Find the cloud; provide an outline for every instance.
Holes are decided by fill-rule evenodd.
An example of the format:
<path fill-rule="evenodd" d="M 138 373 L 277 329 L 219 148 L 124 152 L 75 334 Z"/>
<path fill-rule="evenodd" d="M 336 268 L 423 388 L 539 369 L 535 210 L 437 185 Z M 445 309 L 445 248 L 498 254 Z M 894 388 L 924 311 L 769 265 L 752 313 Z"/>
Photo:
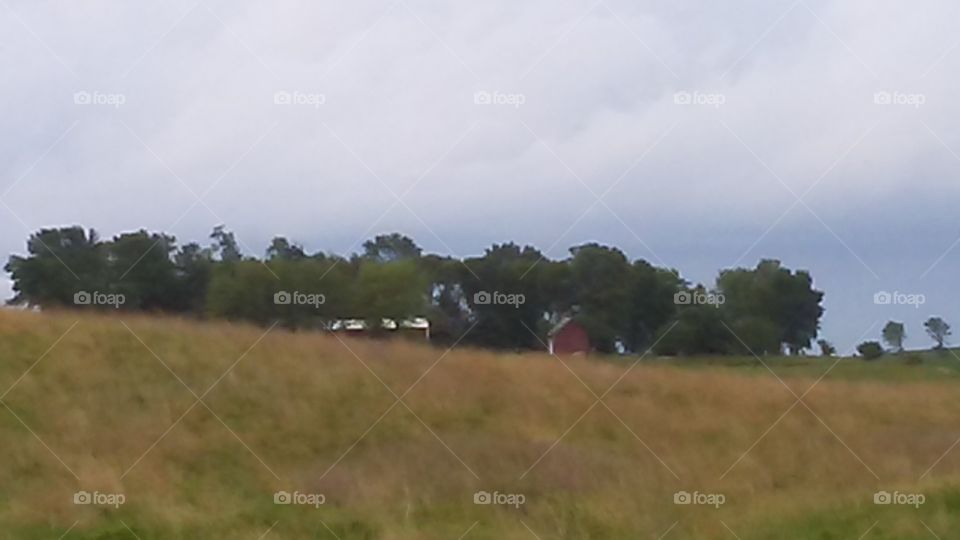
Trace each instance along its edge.
<path fill-rule="evenodd" d="M 170 1 L 146 7 L 106 0 L 63 6 L 45 2 L 13 2 L 0 23 L 0 68 L 11 75 L 0 82 L 0 163 L 4 252 L 22 251 L 27 232 L 43 226 L 82 223 L 108 235 L 143 227 L 173 232 L 185 240 L 203 240 L 212 226 L 225 221 L 251 251 L 260 252 L 272 235 L 287 234 L 314 249 L 346 251 L 366 234 L 403 229 L 434 251 L 470 254 L 505 238 L 535 243 L 557 256 L 577 241 L 594 240 L 621 245 L 634 256 L 664 261 L 703 281 L 744 253 L 743 265 L 770 253 L 814 269 L 842 260 L 849 280 L 901 279 L 896 262 L 885 255 L 925 238 L 915 266 L 926 268 L 946 251 L 958 233 L 944 200 L 957 196 L 960 144 L 955 131 L 958 47 L 953 27 L 960 5 L 931 0 L 918 7 L 858 1 L 747 1 L 734 8 L 720 3 L 684 1 L 641 6 L 627 0 L 504 2 L 445 5 L 409 0 L 317 4 L 312 2 Z M 828 327 L 848 337 L 853 332 L 827 315 Z M 801 234 L 822 249 L 802 249 Z M 954 255 L 938 264 L 956 269 Z M 677 93 L 690 95 L 690 104 L 678 103 Z"/>

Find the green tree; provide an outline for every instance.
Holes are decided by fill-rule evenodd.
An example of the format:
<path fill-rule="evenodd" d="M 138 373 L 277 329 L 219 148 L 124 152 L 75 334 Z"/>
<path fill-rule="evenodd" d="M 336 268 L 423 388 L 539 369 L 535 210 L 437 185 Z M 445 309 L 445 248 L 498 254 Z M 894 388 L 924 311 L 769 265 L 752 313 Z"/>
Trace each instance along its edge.
<path fill-rule="evenodd" d="M 425 288 L 424 280 L 419 272 L 415 261 L 399 260 L 383 264 L 367 260 L 361 264 L 356 283 L 353 314 L 368 321 L 371 328 L 378 329 L 382 318 L 400 320 L 423 315 L 426 308 L 426 298 L 423 292 Z"/>
<path fill-rule="evenodd" d="M 949 324 L 940 317 L 932 317 L 923 324 L 927 333 L 936 343 L 935 349 L 942 349 L 947 339 L 951 334 L 951 329 Z"/>
<path fill-rule="evenodd" d="M 545 310 L 540 295 L 540 283 L 539 278 L 543 256 L 538 250 L 528 246 L 522 248 L 512 243 L 489 247 L 483 256 L 466 260 L 460 266 L 461 277 L 460 281 L 473 329 L 465 340 L 469 343 L 487 347 L 503 349 L 542 349 L 542 326 Z"/>
<path fill-rule="evenodd" d="M 882 330 L 882 337 L 885 342 L 897 352 L 902 352 L 903 348 L 903 342 L 905 338 L 905 334 L 904 325 L 899 322 L 889 321 Z"/>
<path fill-rule="evenodd" d="M 95 231 L 85 232 L 82 227 L 73 226 L 56 229 L 43 229 L 31 235 L 27 242 L 27 256 L 11 255 L 4 269 L 11 274 L 15 295 L 8 303 L 45 307 L 73 305 L 74 294 L 80 291 L 107 291 L 107 259 Z"/>
<path fill-rule="evenodd" d="M 226 262 L 233 262 L 240 261 L 242 258 L 234 233 L 226 230 L 224 225 L 218 225 L 212 231 L 210 238 L 214 240 L 213 251 L 219 255 L 221 261 Z"/>
<path fill-rule="evenodd" d="M 625 348 L 630 351 L 639 352 L 652 344 L 656 331 L 675 318 L 678 307 L 674 300 L 674 295 L 683 287 L 683 281 L 675 270 L 668 270 L 657 268 L 642 260 L 633 262 L 629 284 L 629 311 L 624 341 Z"/>
<path fill-rule="evenodd" d="M 174 302 L 178 310 L 192 313 L 197 315 L 202 314 L 205 308 L 206 298 L 214 264 L 212 251 L 208 248 L 203 248 L 196 243 L 190 243 L 181 247 L 174 255 L 175 273 L 178 285 L 174 295 Z"/>
<path fill-rule="evenodd" d="M 244 320 L 267 326 L 276 320 L 279 310 L 274 302 L 274 296 L 278 291 L 279 283 L 277 279 L 265 265 L 259 261 L 238 261 L 234 264 L 216 264 L 213 268 L 207 299 L 207 311 L 211 316 L 233 320 Z"/>
<path fill-rule="evenodd" d="M 821 303 L 824 293 L 815 289 L 810 274 L 804 271 L 792 272 L 775 260 L 762 260 L 754 270 L 740 268 L 721 272 L 717 282 L 718 288 L 724 296 L 723 312 L 731 322 L 744 317 L 758 317 L 772 322 L 778 330 L 778 342 L 783 344 L 792 354 L 798 354 L 803 349 L 809 347 L 819 330 L 819 320 L 823 313 Z"/>
<path fill-rule="evenodd" d="M 873 341 L 868 341 L 860 344 L 857 348 L 858 353 L 866 360 L 873 360 L 881 357 L 883 353 L 883 349 L 879 342 Z"/>
<path fill-rule="evenodd" d="M 468 330 L 470 325 L 468 304 L 462 283 L 464 277 L 465 269 L 461 261 L 450 257 L 443 257 L 436 255 L 428 255 L 421 258 L 418 263 L 419 268 L 427 283 L 425 293 L 427 300 L 427 317 L 431 322 L 431 340 L 436 343 L 453 344 Z"/>
<path fill-rule="evenodd" d="M 571 248 L 570 281 L 574 294 L 574 301 L 578 309 L 578 320 L 584 327 L 590 337 L 591 346 L 601 352 L 611 353 L 633 341 L 634 335 L 631 328 L 633 309 L 631 283 L 634 277 L 633 269 L 624 254 L 618 249 L 591 243 Z"/>
<path fill-rule="evenodd" d="M 712 306 L 701 304 L 693 304 L 680 307 L 675 321 L 666 324 L 658 330 L 653 347 L 655 354 L 670 356 L 710 355 L 727 354 L 733 349 L 736 339 L 726 327 L 722 317 L 721 311 Z"/>
<path fill-rule="evenodd" d="M 306 256 L 301 245 L 295 244 L 291 244 L 285 237 L 275 237 L 272 241 L 266 252 L 267 260 L 297 260 L 306 258 Z"/>
<path fill-rule="evenodd" d="M 177 280 L 175 264 L 170 255 L 175 249 L 175 238 L 164 234 L 151 234 L 144 230 L 119 235 L 103 245 L 105 250 L 110 269 L 109 276 L 109 288 L 111 292 L 123 294 L 125 298 L 124 308 L 147 310 L 173 310 L 176 306 L 176 296 Z"/>
<path fill-rule="evenodd" d="M 390 262 L 408 259 L 416 259 L 420 258 L 422 250 L 412 239 L 404 235 L 397 233 L 392 233 L 388 235 L 378 235 L 373 240 L 369 240 L 363 243 L 364 252 L 363 257 L 378 262 Z"/>
<path fill-rule="evenodd" d="M 827 357 L 832 356 L 836 354 L 836 348 L 830 342 L 825 339 L 821 339 L 817 341 L 817 343 L 821 352 L 821 356 Z"/>

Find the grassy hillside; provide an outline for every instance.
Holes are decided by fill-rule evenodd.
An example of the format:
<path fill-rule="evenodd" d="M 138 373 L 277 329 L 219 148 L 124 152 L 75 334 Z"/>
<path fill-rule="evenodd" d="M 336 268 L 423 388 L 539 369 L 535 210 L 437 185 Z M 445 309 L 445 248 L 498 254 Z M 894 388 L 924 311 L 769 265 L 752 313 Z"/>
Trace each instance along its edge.
<path fill-rule="evenodd" d="M 880 365 L 843 361 L 797 404 L 795 395 L 803 395 L 832 363 L 809 359 L 800 368 L 773 361 L 784 383 L 757 366 L 726 367 L 700 362 L 643 364 L 627 373 L 628 363 L 568 359 L 568 368 L 549 356 L 497 354 L 459 349 L 449 352 L 404 343 L 340 342 L 336 337 L 232 325 L 120 315 L 41 314 L 0 311 L 0 426 L 0 538 L 106 538 L 577 539 L 671 538 L 910 539 L 949 538 L 960 526 L 960 448 L 943 456 L 960 437 L 960 389 L 953 364 L 940 358 L 912 366 L 894 359 Z M 924 494 L 921 507 L 874 505 L 876 490 Z M 726 502 L 720 507 L 673 504 L 676 491 L 722 494 Z M 324 495 L 322 506 L 274 504 L 274 494 L 279 491 Z M 523 495 L 519 506 L 473 504 L 476 491 Z M 75 492 L 123 495 L 122 506 L 74 504 Z"/>

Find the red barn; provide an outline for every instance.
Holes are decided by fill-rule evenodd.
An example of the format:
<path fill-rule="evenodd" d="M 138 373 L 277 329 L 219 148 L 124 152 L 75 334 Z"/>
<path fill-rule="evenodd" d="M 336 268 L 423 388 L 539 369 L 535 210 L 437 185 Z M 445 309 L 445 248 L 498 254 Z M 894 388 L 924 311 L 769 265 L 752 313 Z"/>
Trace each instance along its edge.
<path fill-rule="evenodd" d="M 573 354 L 587 354 L 590 350 L 589 338 L 585 328 L 571 318 L 568 317 L 561 320 L 548 334 L 548 350 L 550 354 L 562 354 L 566 355 Z"/>

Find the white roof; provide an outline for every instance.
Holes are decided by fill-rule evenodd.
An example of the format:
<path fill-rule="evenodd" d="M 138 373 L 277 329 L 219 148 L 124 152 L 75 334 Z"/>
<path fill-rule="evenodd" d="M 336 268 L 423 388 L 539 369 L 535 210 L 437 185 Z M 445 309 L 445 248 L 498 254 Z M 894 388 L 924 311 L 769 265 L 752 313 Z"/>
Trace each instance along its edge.
<path fill-rule="evenodd" d="M 341 319 L 330 322 L 330 330 L 363 330 L 367 329 L 367 322 L 362 319 Z M 410 319 L 404 319 L 399 322 L 399 327 L 406 329 L 420 329 L 425 330 L 430 328 L 429 320 L 423 317 L 417 317 Z M 381 319 L 381 328 L 391 330 L 396 330 L 398 326 L 397 320 L 386 318 Z"/>

